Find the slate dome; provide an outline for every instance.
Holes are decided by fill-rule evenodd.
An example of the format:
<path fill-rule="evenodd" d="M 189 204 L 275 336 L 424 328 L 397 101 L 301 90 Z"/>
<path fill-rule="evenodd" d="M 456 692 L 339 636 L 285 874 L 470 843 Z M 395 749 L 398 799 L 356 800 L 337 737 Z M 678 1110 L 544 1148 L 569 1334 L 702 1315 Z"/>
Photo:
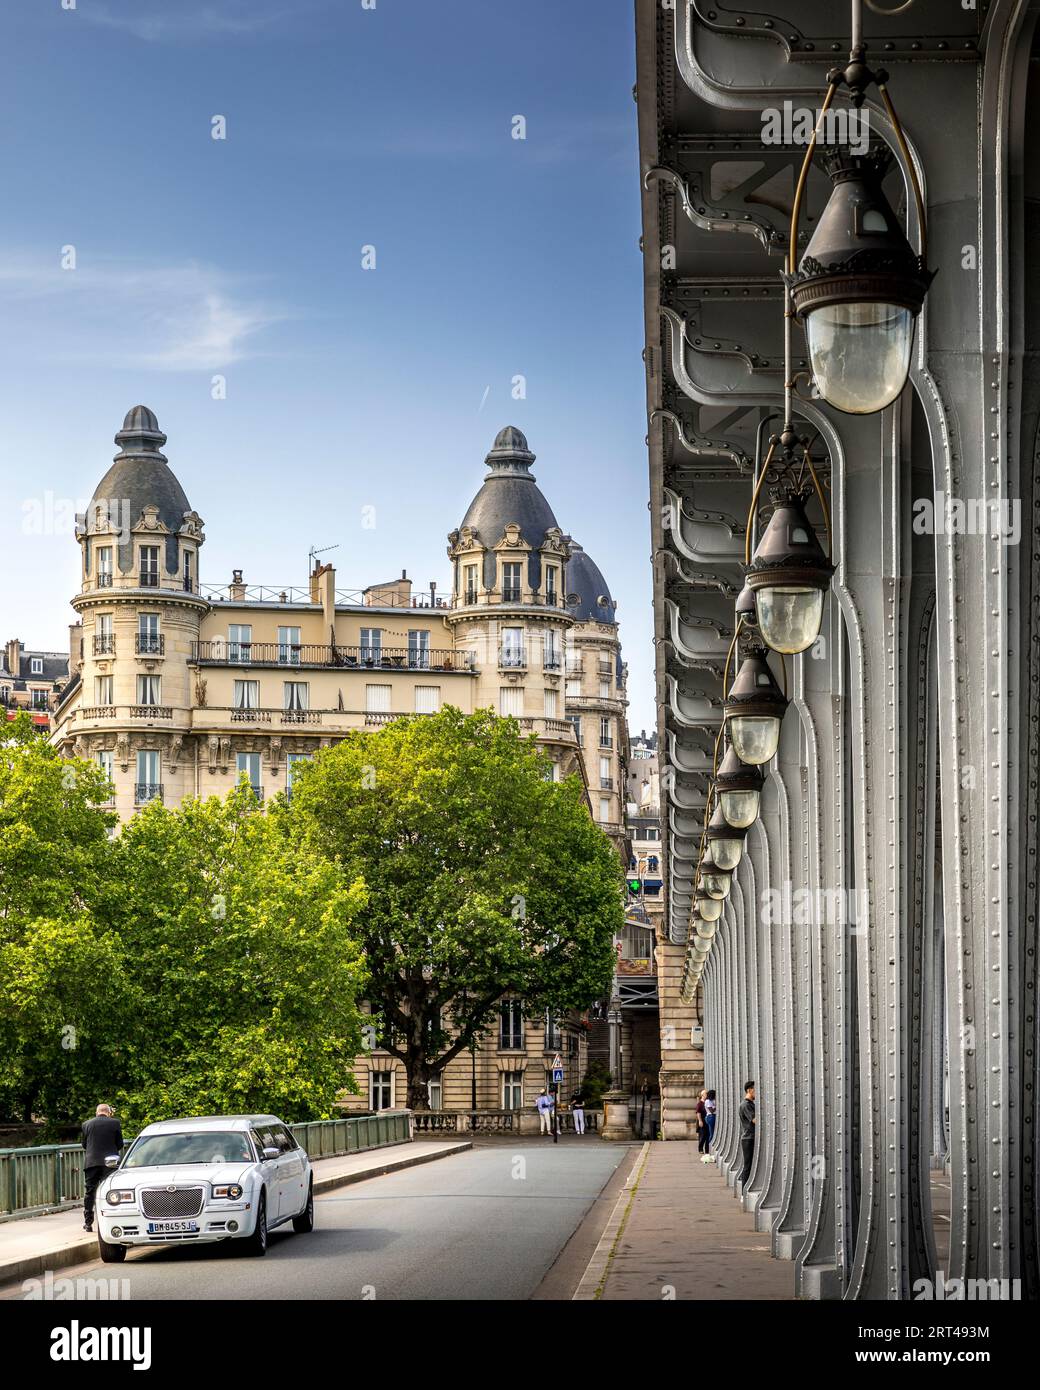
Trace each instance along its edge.
<path fill-rule="evenodd" d="M 519 526 L 522 538 L 535 551 L 529 557 L 529 584 L 533 589 L 541 586 L 541 556 L 537 552 L 544 543 L 547 531 L 560 528 L 556 518 L 529 469 L 535 458 L 522 431 L 513 426 L 507 426 L 499 432 L 486 459 L 488 470 L 483 485 L 472 501 L 460 526 L 471 527 L 485 548 L 483 583 L 489 589 L 496 584 L 496 556 L 492 548 L 503 538 L 506 526 L 514 523 Z"/>
<path fill-rule="evenodd" d="M 192 510 L 188 499 L 161 450 L 167 438 L 159 428 L 155 412 L 139 404 L 128 411 L 114 441 L 121 447 L 113 463 L 95 489 L 84 518 L 87 534 L 95 528 L 96 508 L 101 504 L 122 529 L 136 525 L 145 507 L 153 505 L 158 508 L 158 517 L 171 533 L 166 539 L 166 568 L 168 573 L 176 573 L 178 564 L 176 534 L 184 524 L 184 516 Z M 118 545 L 119 567 L 124 572 L 130 571 L 133 563 L 133 538 L 128 535 Z"/>
<path fill-rule="evenodd" d="M 577 602 L 567 604 L 568 611 L 575 620 L 580 623 L 591 621 L 612 624 L 616 623 L 615 605 L 601 570 L 578 543 L 571 540 L 571 557 L 566 566 L 565 581 L 565 592 L 568 598 L 573 595 Z"/>

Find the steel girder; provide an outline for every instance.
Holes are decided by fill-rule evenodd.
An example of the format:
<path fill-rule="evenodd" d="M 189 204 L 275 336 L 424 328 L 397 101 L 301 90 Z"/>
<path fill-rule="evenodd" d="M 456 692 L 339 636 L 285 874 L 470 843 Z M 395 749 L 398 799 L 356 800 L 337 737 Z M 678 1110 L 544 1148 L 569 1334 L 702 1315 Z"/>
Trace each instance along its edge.
<path fill-rule="evenodd" d="M 706 1084 L 719 1090 L 718 1154 L 731 1182 L 740 1160 L 735 1111 L 748 1068 L 759 1083 L 759 1147 L 746 1198 L 776 1254 L 793 1258 L 803 1297 L 900 1298 L 936 1269 L 928 1173 L 946 1157 L 953 1190 L 949 1277 L 1022 1278 L 1024 1295 L 1038 1293 L 1034 1096 L 1040 1082 L 1036 992 L 1040 642 L 1040 491 L 1040 374 L 1026 328 L 1040 313 L 1028 265 L 1027 200 L 1040 198 L 1040 155 L 1022 135 L 1037 120 L 1028 75 L 1038 8 L 1034 0 L 993 0 L 985 16 L 935 0 L 919 0 L 903 17 L 867 20 L 870 51 L 883 53 L 930 213 L 930 263 L 941 272 L 919 322 L 910 391 L 882 416 L 855 419 L 802 400 L 796 412 L 829 466 L 836 575 L 827 609 L 825 654 L 795 659 L 780 751 L 703 976 Z M 688 930 L 691 854 L 700 826 L 682 818 L 707 788 L 704 765 L 715 737 L 755 448 L 774 425 L 782 387 L 779 267 L 799 150 L 762 146 L 762 112 L 785 101 L 817 107 L 840 8 L 824 0 L 784 0 L 772 28 L 728 5 L 637 0 L 638 102 L 643 173 L 647 370 L 660 737 L 669 803 L 664 861 L 676 875 L 667 903 L 672 939 Z M 914 502 L 937 491 L 955 499 L 1022 499 L 1021 547 L 986 535 L 917 534 Z M 911 241 L 919 231 L 901 165 L 889 185 L 906 210 Z M 872 133 L 893 144 L 886 112 L 867 102 Z M 806 203 L 810 226 L 827 192 L 814 172 Z M 763 915 L 763 894 L 788 885 L 778 917 Z"/>

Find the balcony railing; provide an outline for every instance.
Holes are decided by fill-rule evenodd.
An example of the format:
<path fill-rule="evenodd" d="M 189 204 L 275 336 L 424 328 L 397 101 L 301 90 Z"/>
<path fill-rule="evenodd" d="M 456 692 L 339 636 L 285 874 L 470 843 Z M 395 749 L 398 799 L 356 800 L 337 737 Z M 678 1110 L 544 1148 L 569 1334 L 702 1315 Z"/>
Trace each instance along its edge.
<path fill-rule="evenodd" d="M 112 655 L 115 653 L 115 637 L 113 633 L 97 634 L 93 638 L 93 656 Z"/>
<path fill-rule="evenodd" d="M 139 587 L 144 588 L 159 588 L 159 573 L 150 571 L 142 571 L 139 576 Z"/>
<path fill-rule="evenodd" d="M 519 603 L 522 599 L 522 588 L 511 586 L 504 586 L 501 591 L 501 601 L 504 603 Z"/>
<path fill-rule="evenodd" d="M 153 800 L 163 801 L 163 784 L 143 783 L 135 783 L 135 804 L 141 805 Z"/>
<path fill-rule="evenodd" d="M 89 719 L 114 718 L 116 715 L 116 707 L 113 705 L 97 705 L 90 707 L 82 707 L 79 712 L 82 718 Z"/>
<path fill-rule="evenodd" d="M 231 722 L 270 723 L 272 711 L 268 709 L 262 709 L 254 707 L 239 707 L 231 710 L 230 715 Z"/>
<path fill-rule="evenodd" d="M 498 664 L 500 669 L 527 669 L 527 654 L 525 649 L 512 646 L 505 646 L 500 648 L 499 653 Z"/>
<path fill-rule="evenodd" d="M 135 639 L 135 650 L 138 655 L 164 655 L 164 634 L 138 633 Z"/>
<path fill-rule="evenodd" d="M 96 576 L 96 586 L 100 588 L 107 588 L 113 586 L 113 573 L 110 571 L 99 571 Z"/>
<path fill-rule="evenodd" d="M 543 669 L 551 671 L 559 671 L 561 667 L 561 659 L 558 653 L 550 653 L 544 654 L 543 661 Z"/>
<path fill-rule="evenodd" d="M 614 779 L 611 777 L 601 777 L 599 784 L 601 790 L 609 791 L 613 791 L 614 787 Z"/>
<path fill-rule="evenodd" d="M 288 646 L 278 643 L 230 643 L 217 639 L 193 644 L 192 661 L 196 663 L 232 666 L 257 665 L 372 670 L 409 670 L 472 673 L 477 669 L 473 652 L 444 649 L 419 650 L 309 644 Z"/>
<path fill-rule="evenodd" d="M 321 710 L 286 709 L 280 712 L 280 719 L 282 723 L 293 724 L 321 724 Z"/>
<path fill-rule="evenodd" d="M 606 736 L 601 734 L 599 740 L 599 748 L 606 750 L 612 750 L 614 745 L 614 741 L 612 736 Z"/>
<path fill-rule="evenodd" d="M 171 719 L 173 714 L 172 707 L 152 704 L 139 704 L 130 707 L 130 717 L 135 718 L 160 719 Z"/>

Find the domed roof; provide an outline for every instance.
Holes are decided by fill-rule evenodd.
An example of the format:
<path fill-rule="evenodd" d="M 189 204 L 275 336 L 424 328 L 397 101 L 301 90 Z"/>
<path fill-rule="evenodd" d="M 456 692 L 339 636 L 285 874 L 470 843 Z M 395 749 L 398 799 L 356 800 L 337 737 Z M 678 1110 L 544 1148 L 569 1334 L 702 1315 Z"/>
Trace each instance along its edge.
<path fill-rule="evenodd" d="M 118 549 L 120 569 L 127 573 L 133 566 L 133 541 L 128 529 L 137 524 L 145 507 L 154 505 L 158 510 L 158 519 L 171 533 L 166 539 L 167 573 L 177 573 L 177 534 L 183 528 L 185 515 L 192 510 L 186 495 L 160 450 L 167 437 L 160 431 L 154 411 L 140 404 L 126 413 L 122 429 L 114 437 L 121 450 L 95 490 L 84 518 L 85 530 L 88 535 L 97 529 L 97 508 L 101 507 L 122 533 Z"/>
<path fill-rule="evenodd" d="M 506 526 L 512 524 L 519 526 L 522 538 L 532 549 L 528 566 L 530 587 L 539 588 L 541 583 L 541 557 L 539 551 L 549 530 L 559 526 L 551 507 L 538 487 L 529 467 L 535 458 L 523 433 L 514 426 L 508 426 L 499 432 L 486 459 L 489 468 L 482 487 L 469 506 L 460 527 L 471 527 L 485 548 L 483 581 L 486 588 L 493 588 L 496 582 L 496 556 L 492 548 L 503 538 Z"/>
<path fill-rule="evenodd" d="M 568 611 L 578 623 L 593 621 L 611 624 L 616 622 L 616 606 L 600 569 L 578 543 L 571 540 L 571 557 L 567 563 L 565 577 L 565 592 L 569 600 L 573 595 L 577 602 L 567 602 Z"/>

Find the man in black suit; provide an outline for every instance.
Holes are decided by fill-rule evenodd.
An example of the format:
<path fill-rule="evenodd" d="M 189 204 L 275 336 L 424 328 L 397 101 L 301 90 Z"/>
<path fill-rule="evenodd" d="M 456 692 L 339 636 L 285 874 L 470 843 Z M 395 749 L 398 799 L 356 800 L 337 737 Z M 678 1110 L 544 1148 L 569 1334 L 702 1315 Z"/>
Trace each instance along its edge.
<path fill-rule="evenodd" d="M 106 1158 L 113 1155 L 120 1155 L 123 1145 L 123 1139 L 120 1123 L 115 1117 L 111 1106 L 103 1102 L 96 1107 L 96 1116 L 83 1124 L 81 1140 L 84 1150 L 84 1231 L 92 1231 L 96 1191 L 106 1172 Z"/>

